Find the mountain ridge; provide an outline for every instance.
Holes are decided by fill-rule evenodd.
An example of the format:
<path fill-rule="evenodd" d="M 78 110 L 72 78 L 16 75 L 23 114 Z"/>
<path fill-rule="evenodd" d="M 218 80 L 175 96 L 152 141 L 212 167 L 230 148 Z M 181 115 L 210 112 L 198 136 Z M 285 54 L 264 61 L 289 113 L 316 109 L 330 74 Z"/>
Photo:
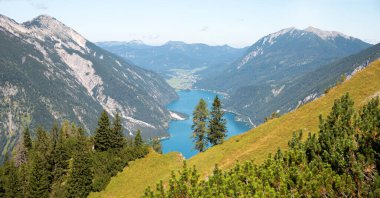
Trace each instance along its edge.
<path fill-rule="evenodd" d="M 2 99 L 0 105 L 2 122 L 0 126 L 3 132 L 0 138 L 0 150 L 6 152 L 14 146 L 24 125 L 29 125 L 33 128 L 38 124 L 53 123 L 52 120 L 62 121 L 66 119 L 78 123 L 84 127 L 88 133 L 94 131 L 98 116 L 104 108 L 112 116 L 118 111 L 121 115 L 125 133 L 131 135 L 138 129 L 142 129 L 144 138 L 156 136 L 167 136 L 166 128 L 171 118 L 169 113 L 164 106 L 177 97 L 176 92 L 157 74 L 138 67 L 119 57 L 100 48 L 86 39 L 75 31 L 52 17 L 41 15 L 30 21 L 20 24 L 5 16 L 0 16 L 0 65 L 2 65 L 0 87 Z M 43 127 L 51 128 L 49 124 Z"/>
<path fill-rule="evenodd" d="M 247 116 L 257 124 L 263 122 L 265 117 L 278 110 L 280 107 L 267 103 L 274 97 L 283 97 L 280 93 L 289 86 L 297 82 L 297 79 L 308 73 L 313 71 L 324 65 L 344 57 L 354 54 L 371 46 L 371 45 L 360 40 L 334 31 L 325 31 L 314 28 L 306 28 L 307 31 L 298 29 L 291 27 L 266 35 L 253 44 L 241 58 L 228 65 L 225 65 L 221 70 L 201 79 L 193 86 L 197 88 L 228 92 L 230 96 L 225 102 L 226 108 L 243 114 Z M 263 108 L 270 109 L 271 112 L 253 110 Z M 281 109 L 282 113 L 292 110 L 291 109 Z M 261 105 L 255 106 L 258 102 L 259 100 Z M 227 83 L 224 79 L 229 79 Z"/>

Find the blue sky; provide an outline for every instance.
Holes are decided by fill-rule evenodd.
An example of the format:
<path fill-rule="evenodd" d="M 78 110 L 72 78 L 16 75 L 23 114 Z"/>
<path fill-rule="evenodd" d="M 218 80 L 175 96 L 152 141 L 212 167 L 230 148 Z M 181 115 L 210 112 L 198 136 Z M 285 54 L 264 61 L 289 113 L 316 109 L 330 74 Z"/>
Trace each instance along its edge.
<path fill-rule="evenodd" d="M 117 40 L 122 41 L 141 40 L 149 44 L 159 45 L 170 40 L 183 41 L 190 43 L 205 43 L 213 45 L 221 45 L 226 44 L 238 47 L 251 45 L 261 37 L 284 28 L 291 27 L 302 29 L 311 26 L 326 30 L 335 30 L 374 44 L 380 42 L 380 0 L 264 0 L 133 0 L 45 0 L 0 0 L 0 13 L 21 22 L 27 21 L 41 14 L 46 14 L 54 17 L 76 30 L 91 41 L 102 41 Z"/>

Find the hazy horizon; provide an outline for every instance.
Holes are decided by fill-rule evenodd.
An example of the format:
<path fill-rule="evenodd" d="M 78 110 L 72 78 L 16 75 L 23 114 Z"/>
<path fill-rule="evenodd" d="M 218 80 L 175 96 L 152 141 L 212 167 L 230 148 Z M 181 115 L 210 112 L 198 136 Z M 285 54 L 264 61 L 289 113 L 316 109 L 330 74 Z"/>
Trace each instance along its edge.
<path fill-rule="evenodd" d="M 161 45 L 169 41 L 182 41 L 186 43 L 202 43 L 210 45 L 228 45 L 234 47 L 244 47 L 249 46 L 265 35 L 290 27 L 302 29 L 312 26 L 323 30 L 340 32 L 372 44 L 380 43 L 380 29 L 376 25 L 380 17 L 380 2 L 375 0 L 360 1 L 356 0 L 340 0 L 330 1 L 326 0 L 310 1 L 291 0 L 287 1 L 233 1 L 223 0 L 219 1 L 209 0 L 202 1 L 198 0 L 192 1 L 157 0 L 159 1 L 145 0 L 136 2 L 130 1 L 92 1 L 86 0 L 77 2 L 72 0 L 63 2 L 56 0 L 49 1 L 41 0 L 36 1 L 28 0 L 0 0 L 0 13 L 14 19 L 20 23 L 30 20 L 42 14 L 50 15 L 76 30 L 92 42 L 109 41 L 125 41 L 140 40 L 149 45 Z"/>

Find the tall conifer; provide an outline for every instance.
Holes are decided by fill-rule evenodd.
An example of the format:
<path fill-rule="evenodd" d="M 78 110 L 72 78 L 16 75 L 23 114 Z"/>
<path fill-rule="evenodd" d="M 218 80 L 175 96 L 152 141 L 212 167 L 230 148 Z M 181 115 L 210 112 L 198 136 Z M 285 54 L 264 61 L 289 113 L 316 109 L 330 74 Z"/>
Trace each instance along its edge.
<path fill-rule="evenodd" d="M 115 119 L 113 123 L 112 132 L 112 140 L 111 144 L 112 148 L 121 148 L 124 146 L 125 142 L 124 143 L 123 127 L 121 121 L 121 119 L 119 114 L 118 112 L 115 116 Z"/>
<path fill-rule="evenodd" d="M 226 136 L 227 131 L 226 124 L 226 119 L 222 116 L 224 116 L 224 112 L 222 109 L 221 102 L 218 97 L 219 96 L 216 96 L 212 104 L 212 108 L 210 114 L 210 118 L 208 126 L 208 131 L 207 137 L 209 141 L 212 145 L 222 144 Z"/>
<path fill-rule="evenodd" d="M 193 138 L 195 143 L 195 147 L 194 148 L 199 151 L 202 152 L 207 148 L 207 139 L 206 134 L 207 126 L 207 120 L 209 113 L 208 111 L 206 102 L 202 99 L 201 98 L 193 113 L 193 123 L 192 127 L 193 131 Z"/>
<path fill-rule="evenodd" d="M 103 112 L 102 111 L 101 116 L 98 121 L 98 125 L 94 139 L 95 143 L 94 141 L 95 150 L 100 151 L 105 151 L 111 148 L 111 138 L 112 140 L 111 134 L 110 121 L 107 113 L 104 109 Z"/>
<path fill-rule="evenodd" d="M 32 147 L 32 142 L 30 134 L 29 127 L 26 126 L 23 133 L 23 137 L 24 145 L 27 150 L 30 150 Z"/>
<path fill-rule="evenodd" d="M 78 149 L 73 158 L 73 162 L 71 170 L 67 183 L 67 197 L 87 197 L 90 191 L 91 191 L 93 175 L 92 168 L 92 163 L 91 159 L 90 152 L 87 146 L 86 139 L 84 136 L 79 134 L 78 141 Z"/>

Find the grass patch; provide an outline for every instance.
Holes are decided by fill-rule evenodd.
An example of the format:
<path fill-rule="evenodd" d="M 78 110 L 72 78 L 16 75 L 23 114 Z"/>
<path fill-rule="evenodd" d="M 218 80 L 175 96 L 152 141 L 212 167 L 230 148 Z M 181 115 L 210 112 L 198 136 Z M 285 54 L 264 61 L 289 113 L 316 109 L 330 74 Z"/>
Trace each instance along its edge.
<path fill-rule="evenodd" d="M 124 168 L 123 172 L 118 173 L 110 182 L 104 191 L 95 193 L 91 193 L 89 197 L 92 198 L 105 197 L 109 198 L 114 197 L 139 197 L 143 194 L 146 187 L 149 186 L 155 187 L 156 183 L 161 180 L 165 181 L 169 179 L 171 170 L 178 170 L 182 167 L 183 163 L 183 158 L 181 154 L 174 152 L 162 155 L 155 152 L 151 151 L 145 158 L 139 159 L 130 163 L 128 167 Z"/>

